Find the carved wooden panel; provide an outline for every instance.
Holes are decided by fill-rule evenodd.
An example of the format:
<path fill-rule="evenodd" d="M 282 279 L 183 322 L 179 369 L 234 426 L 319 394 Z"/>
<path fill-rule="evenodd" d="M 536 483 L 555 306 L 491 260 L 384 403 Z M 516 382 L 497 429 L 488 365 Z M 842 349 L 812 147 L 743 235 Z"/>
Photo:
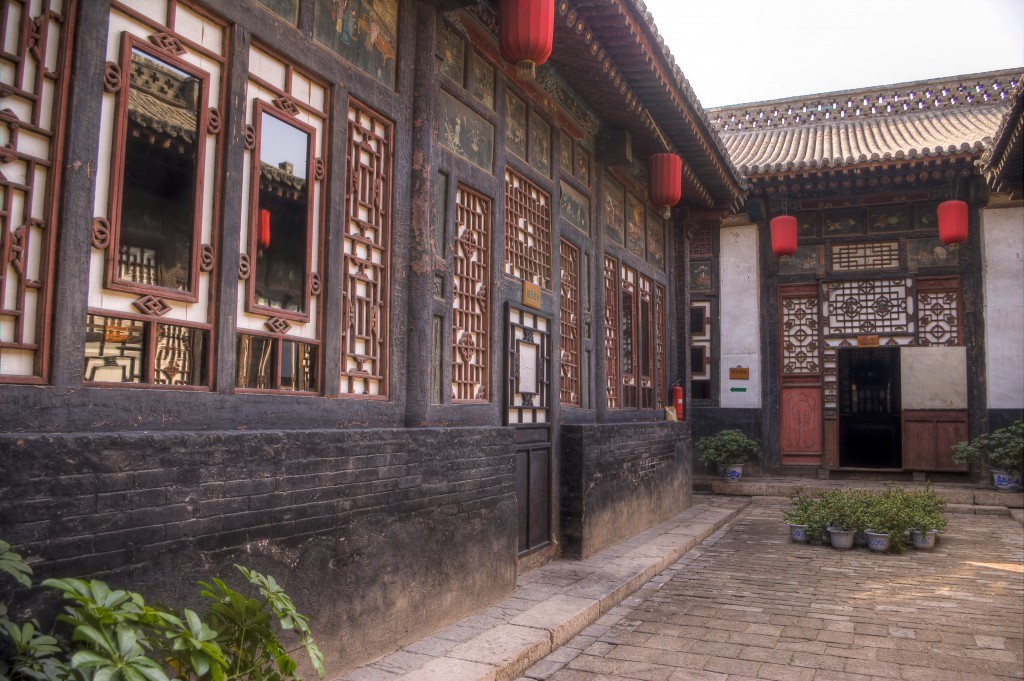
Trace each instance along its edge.
<path fill-rule="evenodd" d="M 823 284 L 823 336 L 854 336 L 862 334 L 912 334 L 914 330 L 914 311 L 913 280 L 908 277 L 899 278 L 833 282 Z"/>
<path fill-rule="evenodd" d="M 547 318 L 532 311 L 521 308 L 509 306 L 507 326 L 507 365 L 509 370 L 506 379 L 506 424 L 547 423 L 550 397 L 550 322 Z"/>
<path fill-rule="evenodd" d="M 817 295 L 807 295 L 789 296 L 783 290 L 780 301 L 781 323 L 782 374 L 818 374 L 821 370 L 819 328 L 819 312 Z"/>
<path fill-rule="evenodd" d="M 560 241 L 560 339 L 561 343 L 560 366 L 560 403 L 579 407 L 581 403 L 580 334 L 580 294 L 579 290 L 580 276 L 580 257 L 579 250 L 566 240 Z"/>
<path fill-rule="evenodd" d="M 551 204 L 550 195 L 510 168 L 505 169 L 505 273 L 550 290 L 552 283 L 552 264 Z"/>
<path fill-rule="evenodd" d="M 780 448 L 785 464 L 787 455 L 798 454 L 804 455 L 811 454 L 820 455 L 822 451 L 822 400 L 821 389 L 817 387 L 781 388 L 780 424 Z"/>
<path fill-rule="evenodd" d="M 690 257 L 710 257 L 713 255 L 712 246 L 712 231 L 710 225 L 706 224 L 689 225 L 688 236 Z"/>
<path fill-rule="evenodd" d="M 56 199 L 61 176 L 55 164 L 62 142 L 66 103 L 65 82 L 73 32 L 73 2 L 58 0 L 44 4 L 20 0 L 11 0 L 0 5 L 0 59 L 0 98 L 0 259 L 0 381 L 37 382 L 45 380 L 56 238 Z"/>
<path fill-rule="evenodd" d="M 607 408 L 618 408 L 620 404 L 619 379 L 619 337 L 618 333 L 619 315 L 618 292 L 618 264 L 617 260 L 606 255 L 604 259 L 604 290 L 605 308 L 604 313 L 605 333 L 606 392 Z"/>
<path fill-rule="evenodd" d="M 832 270 L 836 272 L 845 272 L 869 270 L 889 270 L 898 269 L 900 265 L 900 250 L 898 241 L 880 241 L 876 242 L 851 244 L 835 244 L 831 246 L 832 264 Z"/>
<path fill-rule="evenodd" d="M 456 191 L 456 236 L 452 290 L 452 398 L 454 402 L 485 401 L 489 396 L 490 370 L 490 326 L 489 281 L 491 254 L 491 237 L 492 203 L 489 198 L 459 184 Z"/>
<path fill-rule="evenodd" d="M 917 291 L 917 343 L 922 346 L 956 346 L 964 344 L 961 326 L 961 295 L 958 277 L 919 279 Z"/>
<path fill-rule="evenodd" d="M 388 320 L 389 309 L 388 270 L 390 263 L 390 232 L 391 228 L 393 124 L 361 104 L 350 99 L 348 115 L 346 218 L 343 241 L 342 392 L 346 394 L 372 396 L 387 396 Z"/>

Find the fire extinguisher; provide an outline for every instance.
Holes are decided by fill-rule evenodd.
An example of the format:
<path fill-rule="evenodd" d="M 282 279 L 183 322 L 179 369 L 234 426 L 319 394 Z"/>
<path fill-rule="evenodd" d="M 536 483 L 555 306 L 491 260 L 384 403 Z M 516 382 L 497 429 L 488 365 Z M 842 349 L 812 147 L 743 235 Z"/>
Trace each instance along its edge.
<path fill-rule="evenodd" d="M 677 381 L 672 388 L 672 398 L 675 409 L 677 421 L 683 421 L 685 418 L 685 401 L 683 388 Z"/>

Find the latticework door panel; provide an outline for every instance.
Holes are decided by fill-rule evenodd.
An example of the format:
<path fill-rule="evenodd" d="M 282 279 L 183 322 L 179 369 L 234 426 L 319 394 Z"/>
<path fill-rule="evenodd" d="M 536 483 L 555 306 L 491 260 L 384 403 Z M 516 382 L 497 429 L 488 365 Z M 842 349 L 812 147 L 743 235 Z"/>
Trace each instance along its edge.
<path fill-rule="evenodd" d="M 343 244 L 342 390 L 344 395 L 387 396 L 388 321 L 389 304 L 387 279 L 390 259 L 392 137 L 394 128 L 391 123 L 357 102 L 351 101 L 348 112 L 348 143 L 347 158 L 348 190 L 346 194 L 346 223 Z"/>
<path fill-rule="evenodd" d="M 454 263 L 452 336 L 453 346 L 452 373 L 452 399 L 457 402 L 487 400 L 489 395 L 489 341 L 490 313 L 488 284 L 489 278 L 492 208 L 490 199 L 461 185 L 456 191 L 456 213 L 457 233 Z"/>

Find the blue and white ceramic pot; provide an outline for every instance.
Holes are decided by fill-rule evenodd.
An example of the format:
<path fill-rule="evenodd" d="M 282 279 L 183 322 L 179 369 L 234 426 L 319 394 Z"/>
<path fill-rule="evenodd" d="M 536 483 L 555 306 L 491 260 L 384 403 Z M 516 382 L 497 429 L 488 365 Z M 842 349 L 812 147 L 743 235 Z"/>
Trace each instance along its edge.
<path fill-rule="evenodd" d="M 890 538 L 888 533 L 878 533 L 870 531 L 865 531 L 868 538 L 868 545 L 869 549 L 879 552 L 884 552 L 888 550 L 890 545 Z"/>

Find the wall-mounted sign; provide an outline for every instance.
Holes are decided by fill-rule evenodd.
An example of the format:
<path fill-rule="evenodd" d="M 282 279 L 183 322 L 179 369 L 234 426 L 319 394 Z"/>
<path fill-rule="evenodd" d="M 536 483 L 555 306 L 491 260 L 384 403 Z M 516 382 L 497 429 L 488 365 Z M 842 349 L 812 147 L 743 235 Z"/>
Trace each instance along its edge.
<path fill-rule="evenodd" d="M 749 380 L 749 367 L 733 367 L 729 369 L 729 380 Z"/>
<path fill-rule="evenodd" d="M 859 335 L 857 338 L 857 347 L 879 347 L 880 344 L 878 335 Z"/>
<path fill-rule="evenodd" d="M 541 309 L 542 305 L 541 290 L 539 286 L 529 282 L 523 281 L 522 296 L 522 304 L 535 309 Z"/>

